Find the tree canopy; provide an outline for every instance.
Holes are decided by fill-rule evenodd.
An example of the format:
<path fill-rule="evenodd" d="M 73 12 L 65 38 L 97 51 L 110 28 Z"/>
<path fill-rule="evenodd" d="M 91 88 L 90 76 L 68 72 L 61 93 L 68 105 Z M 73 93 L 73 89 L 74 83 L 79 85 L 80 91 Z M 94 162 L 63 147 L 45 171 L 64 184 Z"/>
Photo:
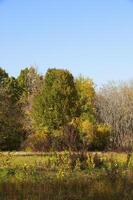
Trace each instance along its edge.
<path fill-rule="evenodd" d="M 53 128 L 55 129 L 60 127 L 71 121 L 73 117 L 76 117 L 77 113 L 77 102 L 78 98 L 76 89 L 74 81 L 74 79 L 71 73 L 66 70 L 56 69 L 49 69 L 46 74 L 45 77 L 42 90 L 34 99 L 33 106 L 32 114 L 34 119 L 38 126 L 41 126 L 46 127 L 49 129 Z"/>
<path fill-rule="evenodd" d="M 95 86 L 92 80 L 88 78 L 80 76 L 76 78 L 67 70 L 51 68 L 43 76 L 38 73 L 33 65 L 22 70 L 17 78 L 9 76 L 4 69 L 0 68 L 0 150 L 21 150 L 19 149 L 37 151 L 58 151 L 69 150 L 73 151 L 88 150 L 95 150 L 100 151 L 110 149 L 116 150 L 119 149 L 128 151 L 133 149 L 133 84 L 132 82 L 125 84 L 122 83 L 118 85 L 114 84 L 109 84 L 96 91 Z"/>

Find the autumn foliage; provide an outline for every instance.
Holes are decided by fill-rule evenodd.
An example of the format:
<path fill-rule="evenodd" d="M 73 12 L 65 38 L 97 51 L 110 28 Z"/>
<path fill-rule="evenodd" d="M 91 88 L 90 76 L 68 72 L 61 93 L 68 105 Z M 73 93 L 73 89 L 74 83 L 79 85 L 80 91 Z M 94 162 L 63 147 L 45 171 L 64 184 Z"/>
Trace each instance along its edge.
<path fill-rule="evenodd" d="M 61 69 L 49 69 L 45 75 L 40 75 L 34 67 L 30 67 L 22 70 L 17 78 L 11 77 L 0 67 L 0 150 L 16 150 L 39 151 L 62 151 L 66 150 L 75 151 L 88 151 L 121 150 L 131 151 L 133 146 L 133 83 L 116 85 L 111 83 L 105 86 L 101 89 L 97 91 L 92 80 L 81 76 L 76 78 L 67 70 Z"/>

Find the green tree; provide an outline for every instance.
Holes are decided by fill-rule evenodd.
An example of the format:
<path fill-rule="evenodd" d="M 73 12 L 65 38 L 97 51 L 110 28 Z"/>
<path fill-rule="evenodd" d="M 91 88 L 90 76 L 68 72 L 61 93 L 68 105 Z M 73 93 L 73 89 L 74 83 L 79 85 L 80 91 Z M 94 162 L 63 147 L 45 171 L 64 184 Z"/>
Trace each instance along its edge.
<path fill-rule="evenodd" d="M 49 69 L 46 74 L 41 92 L 34 98 L 32 110 L 32 115 L 33 119 L 37 126 L 42 127 L 46 127 L 51 130 L 53 129 L 57 129 L 62 126 L 63 126 L 72 120 L 73 117 L 76 117 L 77 113 L 77 100 L 78 98 L 76 89 L 73 76 L 72 75 L 69 71 L 60 69 Z"/>
<path fill-rule="evenodd" d="M 0 150 L 18 150 L 20 146 L 23 139 L 22 128 L 21 121 L 21 117 L 20 113 L 21 113 L 19 106 L 16 104 L 14 104 L 11 98 L 6 92 L 6 91 L 0 89 Z"/>
<path fill-rule="evenodd" d="M 8 95 L 11 97 L 14 102 L 14 103 L 20 100 L 22 93 L 22 89 L 19 85 L 17 80 L 13 77 L 9 77 L 6 82 L 5 87 L 6 90 Z"/>
<path fill-rule="evenodd" d="M 5 71 L 5 70 L 0 67 L 0 86 L 3 85 L 8 77 L 8 75 Z"/>
<path fill-rule="evenodd" d="M 21 87 L 20 87 L 18 82 L 17 79 L 16 79 L 13 77 L 9 77 L 9 76 L 4 69 L 0 68 L 0 88 L 4 88 L 8 94 L 9 95 L 15 100 L 13 101 L 17 101 L 19 100 L 22 93 L 22 91 Z"/>
<path fill-rule="evenodd" d="M 28 68 L 24 68 L 26 69 L 21 70 L 20 74 L 17 79 L 20 87 L 22 88 L 23 93 L 27 94 L 28 93 L 28 89 L 26 88 L 28 88 L 27 83 L 27 77 L 29 70 Z"/>
<path fill-rule="evenodd" d="M 23 69 L 24 70 L 21 70 L 20 74 L 17 79 L 20 87 L 22 88 L 23 92 L 23 96 L 26 96 L 27 97 L 37 91 L 40 86 L 42 78 L 37 72 L 37 71 L 32 65 L 31 67 Z"/>
<path fill-rule="evenodd" d="M 21 95 L 20 101 L 19 102 L 21 103 L 23 115 L 24 116 L 23 121 L 23 127 L 27 133 L 28 136 L 31 132 L 34 132 L 32 125 L 30 114 L 29 115 L 32 105 L 32 103 L 34 96 L 40 90 L 43 78 L 38 74 L 36 69 L 32 66 L 31 67 L 21 70 L 20 74 L 17 79 L 17 80 L 22 92 Z"/>
<path fill-rule="evenodd" d="M 20 147 L 21 143 L 23 137 L 22 137 L 21 114 L 21 107 L 18 103 L 18 101 L 20 97 L 20 89 L 17 82 L 15 78 L 11 77 L 9 77 L 7 73 L 4 70 L 0 69 L 0 78 L 1 82 L 0 87 L 0 150 L 16 150 Z"/>

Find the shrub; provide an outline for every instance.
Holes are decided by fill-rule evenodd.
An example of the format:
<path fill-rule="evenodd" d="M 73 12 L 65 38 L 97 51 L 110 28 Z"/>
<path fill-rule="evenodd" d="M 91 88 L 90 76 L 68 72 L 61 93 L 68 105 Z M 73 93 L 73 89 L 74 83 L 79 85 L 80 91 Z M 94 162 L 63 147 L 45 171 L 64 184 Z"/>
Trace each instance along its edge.
<path fill-rule="evenodd" d="M 62 128 L 58 130 L 54 130 L 52 135 L 51 136 L 51 140 L 52 150 L 55 151 L 62 151 L 66 149 L 66 146 L 64 138 L 63 129 Z"/>
<path fill-rule="evenodd" d="M 92 149 L 95 150 L 103 151 L 103 150 L 107 149 L 109 142 L 109 138 L 111 129 L 108 125 L 102 124 L 98 124 L 100 125 L 97 125 L 95 132 L 93 136 Z"/>
<path fill-rule="evenodd" d="M 104 164 L 102 157 L 98 154 L 96 153 L 93 158 L 94 166 L 97 168 L 102 168 L 103 166 L 103 162 Z"/>
<path fill-rule="evenodd" d="M 25 142 L 24 146 L 25 150 L 32 151 L 49 151 L 51 146 L 50 137 L 50 135 L 46 132 L 37 132 L 37 133 L 30 135 L 26 141 Z"/>
<path fill-rule="evenodd" d="M 80 135 L 82 140 L 83 146 L 81 147 L 85 150 L 88 150 L 89 149 L 91 144 L 93 140 L 94 130 L 94 126 L 92 122 L 91 123 L 88 119 L 82 120 L 84 119 L 81 119 L 79 127 L 80 131 Z"/>

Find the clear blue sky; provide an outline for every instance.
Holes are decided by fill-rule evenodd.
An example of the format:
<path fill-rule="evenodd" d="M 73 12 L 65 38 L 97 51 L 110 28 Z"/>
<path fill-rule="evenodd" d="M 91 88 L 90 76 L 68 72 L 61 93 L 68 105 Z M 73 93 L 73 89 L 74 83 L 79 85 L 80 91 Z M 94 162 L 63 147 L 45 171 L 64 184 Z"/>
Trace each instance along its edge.
<path fill-rule="evenodd" d="M 104 83 L 108 80 L 125 80 L 133 78 L 133 0 L 0 0 L 0 66 L 4 67 L 10 75 L 17 76 L 20 70 L 20 69 L 33 64 L 37 65 L 39 72 L 43 73 L 50 67 L 68 68 L 76 76 L 82 74 L 93 78 L 96 84 Z"/>

